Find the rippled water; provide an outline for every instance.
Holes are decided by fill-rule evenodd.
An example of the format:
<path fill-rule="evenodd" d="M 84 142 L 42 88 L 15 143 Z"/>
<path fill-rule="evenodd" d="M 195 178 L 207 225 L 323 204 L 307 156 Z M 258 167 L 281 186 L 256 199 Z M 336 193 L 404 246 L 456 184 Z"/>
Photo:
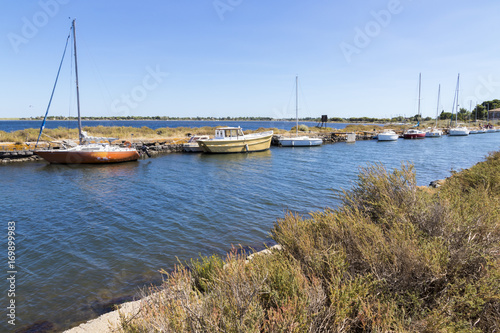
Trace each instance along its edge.
<path fill-rule="evenodd" d="M 184 261 L 202 254 L 223 254 L 234 244 L 255 246 L 265 242 L 276 218 L 283 217 L 287 209 L 304 213 L 336 205 L 332 189 L 349 188 L 356 177 L 359 167 L 371 162 L 381 162 L 389 168 L 399 167 L 402 161 L 414 162 L 419 185 L 426 185 L 431 181 L 449 176 L 450 171 L 469 167 L 481 160 L 490 152 L 500 149 L 500 133 L 418 140 L 399 140 L 395 142 L 359 141 L 353 144 L 340 143 L 308 148 L 273 148 L 269 151 L 250 154 L 215 155 L 193 154 L 172 154 L 131 163 L 100 166 L 60 166 L 37 162 L 0 166 L 2 208 L 0 215 L 4 225 L 15 220 L 19 234 L 17 260 L 18 268 L 16 294 L 18 327 L 42 320 L 53 322 L 58 329 L 66 328 L 75 322 L 97 315 L 105 302 L 113 298 L 136 293 L 139 287 L 160 278 L 158 269 L 170 269 L 179 260 Z M 7 328 L 5 315 L 0 328 Z M 3 291 L 3 304 L 7 304 L 6 295 Z"/>

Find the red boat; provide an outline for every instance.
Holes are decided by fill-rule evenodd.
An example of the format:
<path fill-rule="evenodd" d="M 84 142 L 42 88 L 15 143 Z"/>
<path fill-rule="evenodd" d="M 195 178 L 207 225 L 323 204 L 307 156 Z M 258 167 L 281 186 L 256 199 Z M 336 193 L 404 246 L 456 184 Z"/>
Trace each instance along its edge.
<path fill-rule="evenodd" d="M 421 139 L 425 138 L 425 134 L 427 134 L 423 131 L 422 131 L 415 129 L 410 129 L 405 132 L 404 131 L 403 138 L 406 139 Z"/>

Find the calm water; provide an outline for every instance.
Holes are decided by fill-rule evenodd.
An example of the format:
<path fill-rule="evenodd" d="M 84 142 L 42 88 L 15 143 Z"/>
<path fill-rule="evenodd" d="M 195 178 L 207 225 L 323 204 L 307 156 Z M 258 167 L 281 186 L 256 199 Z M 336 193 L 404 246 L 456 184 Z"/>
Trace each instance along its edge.
<path fill-rule="evenodd" d="M 469 167 L 481 160 L 490 152 L 500 149 L 500 132 L 470 136 L 389 142 L 363 141 L 352 144 L 339 143 L 309 148 L 276 148 L 261 153 L 226 155 L 175 154 L 124 164 L 101 166 L 59 166 L 38 162 L 0 166 L 2 210 L 0 214 L 5 234 L 7 221 L 15 221 L 18 230 L 17 249 L 18 274 L 16 284 L 17 328 L 41 320 L 53 321 L 59 329 L 66 328 L 74 322 L 98 315 L 102 303 L 119 296 L 135 294 L 140 286 L 159 278 L 158 269 L 171 269 L 179 257 L 182 262 L 198 255 L 223 254 L 234 244 L 255 246 L 263 243 L 277 218 L 283 217 L 286 210 L 305 213 L 337 205 L 331 189 L 350 188 L 359 167 L 378 160 L 390 168 L 399 167 L 402 161 L 412 161 L 415 165 L 419 185 L 426 185 L 431 181 L 449 176 L 450 171 Z M 7 304 L 6 283 L 3 278 L 2 304 Z M 8 328 L 4 314 L 0 330 Z"/>
<path fill-rule="evenodd" d="M 219 126 L 240 126 L 245 130 L 255 130 L 261 128 L 275 128 L 289 130 L 295 126 L 295 121 L 206 121 L 143 121 L 139 120 L 135 121 L 118 121 L 104 120 L 102 121 L 82 121 L 82 126 L 115 126 L 140 127 L 145 126 L 154 129 L 169 127 L 171 128 L 182 127 L 201 127 L 208 126 L 212 127 Z M 42 121 L 10 121 L 0 120 L 0 130 L 8 132 L 11 132 L 28 128 L 40 128 Z M 47 121 L 45 128 L 49 128 L 53 129 L 58 127 L 77 128 L 77 121 Z M 327 123 L 328 127 L 340 129 L 345 128 L 346 123 Z M 310 127 L 318 125 L 318 122 L 306 122 L 300 121 L 299 124 L 303 124 Z"/>

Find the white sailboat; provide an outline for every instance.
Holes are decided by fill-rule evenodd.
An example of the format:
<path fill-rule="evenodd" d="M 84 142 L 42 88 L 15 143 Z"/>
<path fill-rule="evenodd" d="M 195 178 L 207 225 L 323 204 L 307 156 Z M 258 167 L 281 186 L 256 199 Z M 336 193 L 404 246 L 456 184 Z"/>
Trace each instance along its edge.
<path fill-rule="evenodd" d="M 406 130 L 403 134 L 403 138 L 406 139 L 422 139 L 426 137 L 425 132 L 420 130 L 416 128 Z M 420 110 L 421 90 L 421 72 L 419 75 L 419 89 L 418 110 L 418 118 L 420 118 Z M 417 124 L 413 127 L 418 127 L 420 120 L 419 120 Z"/>
<path fill-rule="evenodd" d="M 285 147 L 303 147 L 316 146 L 320 146 L 323 142 L 321 138 L 311 138 L 308 136 L 298 136 L 298 76 L 296 76 L 296 137 L 280 137 L 278 140 L 280 146 Z"/>
<path fill-rule="evenodd" d="M 428 137 L 434 137 L 432 138 L 438 137 L 442 137 L 443 131 L 437 128 L 437 124 L 439 115 L 440 93 L 440 84 L 438 87 L 438 88 L 437 110 L 436 111 L 436 120 L 435 127 L 433 128 L 429 128 L 426 132 L 425 136 Z"/>
<path fill-rule="evenodd" d="M 454 102 L 453 107 L 455 111 L 455 127 L 450 128 L 449 132 L 449 136 L 467 136 L 469 135 L 469 131 L 467 127 L 458 124 L 458 105 L 459 97 L 458 99 L 459 93 L 459 80 L 460 74 L 458 74 L 457 81 L 457 83 Z M 452 118 L 453 116 L 453 108 L 452 110 Z"/>

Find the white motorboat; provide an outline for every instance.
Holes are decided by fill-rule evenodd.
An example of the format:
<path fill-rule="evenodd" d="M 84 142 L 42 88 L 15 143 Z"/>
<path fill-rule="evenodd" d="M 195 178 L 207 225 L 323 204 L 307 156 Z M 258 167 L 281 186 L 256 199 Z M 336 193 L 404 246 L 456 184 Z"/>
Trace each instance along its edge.
<path fill-rule="evenodd" d="M 467 136 L 471 133 L 470 132 L 467 127 L 462 126 L 458 126 L 456 127 L 450 128 L 449 133 L 450 136 Z"/>
<path fill-rule="evenodd" d="M 190 137 L 189 141 L 183 144 L 183 150 L 187 152 L 201 152 L 203 151 L 201 147 L 199 145 L 197 141 L 200 140 L 208 140 L 210 136 L 206 135 L 200 136 L 195 135 Z"/>
<path fill-rule="evenodd" d="M 399 135 L 392 130 L 386 130 L 383 132 L 378 134 L 377 136 L 377 140 L 380 141 L 397 141 L 399 137 Z"/>
<path fill-rule="evenodd" d="M 428 128 L 425 132 L 425 137 L 442 137 L 443 133 L 443 131 L 437 128 Z"/>

